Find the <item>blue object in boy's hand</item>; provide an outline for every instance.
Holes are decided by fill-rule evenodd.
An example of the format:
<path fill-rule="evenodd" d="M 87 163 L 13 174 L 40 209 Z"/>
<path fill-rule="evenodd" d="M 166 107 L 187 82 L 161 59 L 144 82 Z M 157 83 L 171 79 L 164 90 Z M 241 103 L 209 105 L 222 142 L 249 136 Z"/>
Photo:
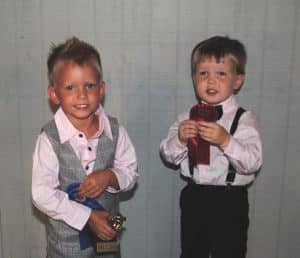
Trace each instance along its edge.
<path fill-rule="evenodd" d="M 92 209 L 100 210 L 101 211 L 105 211 L 104 207 L 95 199 L 87 197 L 83 197 L 78 194 L 79 186 L 80 188 L 80 183 L 71 183 L 67 188 L 66 191 L 68 193 L 69 199 L 75 201 L 84 205 Z M 80 249 L 82 250 L 92 246 L 92 244 L 87 226 L 85 226 L 79 234 L 80 245 Z"/>

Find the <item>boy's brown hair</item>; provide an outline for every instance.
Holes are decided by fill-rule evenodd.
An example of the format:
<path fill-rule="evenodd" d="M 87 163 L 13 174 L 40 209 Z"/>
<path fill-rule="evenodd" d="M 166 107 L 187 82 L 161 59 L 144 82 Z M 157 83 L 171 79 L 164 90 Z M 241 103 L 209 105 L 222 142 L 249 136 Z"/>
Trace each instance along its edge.
<path fill-rule="evenodd" d="M 244 45 L 239 41 L 235 39 L 232 39 L 227 36 L 214 36 L 199 43 L 195 46 L 192 52 L 191 59 L 191 69 L 192 77 L 196 71 L 197 65 L 205 59 L 214 57 L 218 61 L 228 55 L 233 61 L 235 65 L 237 74 L 245 74 L 245 68 L 247 57 L 246 51 Z"/>
<path fill-rule="evenodd" d="M 48 72 L 48 78 L 50 85 L 55 85 L 55 70 L 57 64 L 61 62 L 65 63 L 72 62 L 76 64 L 81 66 L 86 65 L 92 65 L 98 73 L 98 78 L 100 83 L 102 80 L 102 68 L 100 55 L 96 48 L 86 42 L 82 41 L 75 37 L 71 37 L 63 43 L 57 45 L 53 44 L 50 48 L 50 52 L 49 53 L 47 62 Z"/>

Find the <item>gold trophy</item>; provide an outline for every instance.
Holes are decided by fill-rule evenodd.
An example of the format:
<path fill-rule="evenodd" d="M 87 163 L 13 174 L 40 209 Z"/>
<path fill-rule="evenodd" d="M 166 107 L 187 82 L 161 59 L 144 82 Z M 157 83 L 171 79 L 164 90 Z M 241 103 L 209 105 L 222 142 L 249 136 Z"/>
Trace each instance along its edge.
<path fill-rule="evenodd" d="M 118 232 L 117 237 L 109 241 L 105 241 L 101 239 L 94 234 L 93 235 L 92 240 L 95 252 L 98 254 L 114 253 L 119 251 L 120 247 L 119 233 L 121 232 L 123 227 L 123 223 L 126 219 L 127 218 L 123 216 L 119 213 L 115 215 L 111 214 L 107 217 L 107 221 L 110 226 L 116 231 Z"/>

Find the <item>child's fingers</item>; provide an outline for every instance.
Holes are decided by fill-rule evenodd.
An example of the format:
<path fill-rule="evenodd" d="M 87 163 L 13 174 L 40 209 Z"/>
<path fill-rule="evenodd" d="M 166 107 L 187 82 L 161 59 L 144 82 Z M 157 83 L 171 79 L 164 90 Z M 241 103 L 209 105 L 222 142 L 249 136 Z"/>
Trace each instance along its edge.
<path fill-rule="evenodd" d="M 199 127 L 213 128 L 216 124 L 217 123 L 212 122 L 200 121 L 197 123 Z"/>
<path fill-rule="evenodd" d="M 89 196 L 91 192 L 92 188 L 92 187 L 89 183 L 83 182 L 85 183 L 82 183 L 80 187 L 78 193 L 80 194 L 78 195 L 85 196 L 89 197 Z"/>

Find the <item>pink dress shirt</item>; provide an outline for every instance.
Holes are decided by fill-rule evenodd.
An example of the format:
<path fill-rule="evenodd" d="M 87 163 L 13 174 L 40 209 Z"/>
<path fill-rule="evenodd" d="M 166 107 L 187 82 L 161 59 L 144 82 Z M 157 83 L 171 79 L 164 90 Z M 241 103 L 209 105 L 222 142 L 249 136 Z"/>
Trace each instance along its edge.
<path fill-rule="evenodd" d="M 91 212 L 91 209 L 76 202 L 69 200 L 68 195 L 64 192 L 58 189 L 59 185 L 58 173 L 59 167 L 58 159 L 46 134 L 42 132 L 37 139 L 35 150 L 33 156 L 32 181 L 32 194 L 33 204 L 44 213 L 54 219 L 61 220 L 70 226 L 76 229 L 81 230 L 87 222 Z M 61 144 L 62 143 L 69 141 L 87 174 L 93 173 L 92 169 L 96 158 L 96 153 L 99 136 L 103 134 L 112 139 L 112 135 L 109 121 L 101 105 L 97 111 L 99 118 L 99 130 L 92 138 L 86 139 L 85 135 L 74 127 L 68 119 L 60 107 L 54 116 Z M 115 173 L 120 187 L 120 191 L 126 191 L 132 189 L 138 178 L 137 159 L 134 147 L 124 127 L 119 126 L 119 136 L 117 144 L 113 168 L 109 168 Z M 112 192 L 118 192 L 112 188 L 106 190 Z"/>

